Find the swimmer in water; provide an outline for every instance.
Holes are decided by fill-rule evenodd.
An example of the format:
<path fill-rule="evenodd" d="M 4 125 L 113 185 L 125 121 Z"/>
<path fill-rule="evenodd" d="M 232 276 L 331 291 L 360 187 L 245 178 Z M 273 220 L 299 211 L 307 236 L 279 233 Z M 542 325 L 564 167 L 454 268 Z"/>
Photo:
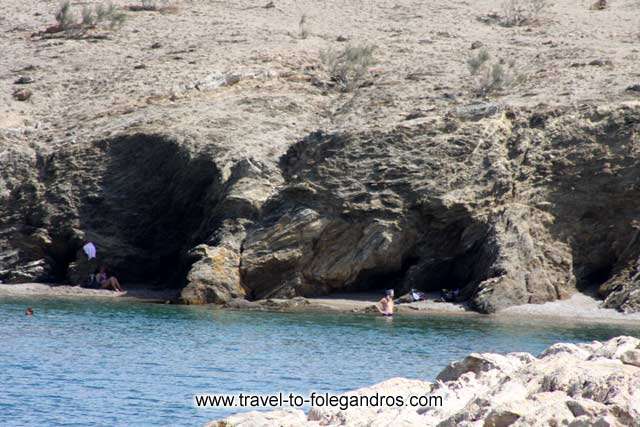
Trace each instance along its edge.
<path fill-rule="evenodd" d="M 25 311 L 25 315 L 30 316 L 32 316 L 34 313 L 33 309 L 30 307 L 28 307 Z"/>
<path fill-rule="evenodd" d="M 386 290 L 385 295 L 376 305 L 376 307 L 381 314 L 386 317 L 392 317 L 394 312 L 394 303 L 393 299 L 394 295 L 394 289 Z"/>

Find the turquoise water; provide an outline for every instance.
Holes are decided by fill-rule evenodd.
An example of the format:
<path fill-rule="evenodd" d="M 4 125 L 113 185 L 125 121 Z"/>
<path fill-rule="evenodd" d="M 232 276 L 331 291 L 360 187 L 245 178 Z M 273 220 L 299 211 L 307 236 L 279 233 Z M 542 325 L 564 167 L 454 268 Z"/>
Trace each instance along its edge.
<path fill-rule="evenodd" d="M 431 379 L 450 361 L 474 351 L 527 351 L 535 354 L 557 341 L 575 342 L 607 339 L 622 334 L 640 336 L 640 325 L 586 325 L 526 322 L 515 324 L 488 319 L 448 318 L 397 318 L 392 321 L 376 317 L 328 314 L 290 314 L 222 311 L 204 307 L 189 307 L 113 301 L 0 299 L 0 425 L 102 425 L 106 426 L 199 425 L 233 411 L 219 409 L 199 410 L 192 406 L 193 393 L 272 393 L 280 391 L 307 394 L 310 390 L 340 392 L 375 383 L 394 376 Z M 35 317 L 23 315 L 26 306 L 35 307 Z"/>

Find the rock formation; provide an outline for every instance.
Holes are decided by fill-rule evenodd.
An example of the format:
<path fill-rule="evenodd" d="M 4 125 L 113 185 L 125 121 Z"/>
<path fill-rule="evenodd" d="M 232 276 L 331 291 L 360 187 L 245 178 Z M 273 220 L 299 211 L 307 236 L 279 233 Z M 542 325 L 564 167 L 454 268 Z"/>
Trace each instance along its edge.
<path fill-rule="evenodd" d="M 108 262 L 128 281 L 155 282 L 170 281 L 184 287 L 183 300 L 192 303 L 223 303 L 237 297 L 257 298 L 323 295 L 340 290 L 359 290 L 392 285 L 399 290 L 461 288 L 463 297 L 481 312 L 492 312 L 514 304 L 538 303 L 566 297 L 581 287 L 599 286 L 605 305 L 627 311 L 638 311 L 638 219 L 640 190 L 640 109 L 594 107 L 582 112 L 513 110 L 475 121 L 447 115 L 381 132 L 313 133 L 290 148 L 275 166 L 247 158 L 223 164 L 214 147 L 199 138 L 136 134 L 96 142 L 81 150 L 72 146 L 47 155 L 34 151 L 15 152 L 2 164 L 2 281 L 64 280 L 83 240 L 93 240 Z"/>
<path fill-rule="evenodd" d="M 61 33 L 47 34 L 59 4 L 10 0 L 0 30 L 6 37 L 0 38 L 0 77 L 7 90 L 0 92 L 0 282 L 50 281 L 79 283 L 91 268 L 78 250 L 86 239 L 97 243 L 99 263 L 107 263 L 124 282 L 180 288 L 185 303 L 223 303 L 232 299 L 320 295 L 345 290 L 461 288 L 461 298 L 477 311 L 493 312 L 510 305 L 551 301 L 581 290 L 598 291 L 606 306 L 629 312 L 640 310 L 638 222 L 640 188 L 637 59 L 628 41 L 638 30 L 624 1 L 595 12 L 575 2 L 549 3 L 535 20 L 500 26 L 502 0 L 471 2 L 385 0 L 364 8 L 357 2 L 306 2 L 304 39 L 289 31 L 300 26 L 299 3 L 285 0 L 271 8 L 255 7 L 252 1 L 191 3 L 166 14 L 127 13 L 127 23 L 106 33 L 88 32 L 78 39 Z M 466 68 L 482 47 L 499 70 L 522 71 L 518 84 L 478 91 L 479 76 Z M 342 82 L 323 53 L 360 46 L 370 55 L 353 82 Z M 30 96 L 19 102 L 10 94 L 28 87 Z M 617 30 L 591 37 L 595 25 Z"/>
<path fill-rule="evenodd" d="M 397 378 L 351 392 L 346 395 L 366 395 L 405 396 L 442 396 L 442 405 L 435 399 L 430 407 L 363 407 L 344 410 L 325 407 L 313 408 L 306 414 L 301 410 L 287 410 L 239 414 L 208 424 L 208 427 L 227 426 L 353 426 L 357 425 L 378 426 L 398 425 L 407 426 L 513 426 L 606 426 L 617 427 L 638 425 L 640 417 L 640 340 L 630 337 L 618 337 L 605 342 L 594 342 L 586 344 L 554 344 L 537 357 L 527 353 L 511 353 L 504 355 L 488 353 L 473 353 L 464 359 L 451 364 L 440 373 L 434 383 Z"/>

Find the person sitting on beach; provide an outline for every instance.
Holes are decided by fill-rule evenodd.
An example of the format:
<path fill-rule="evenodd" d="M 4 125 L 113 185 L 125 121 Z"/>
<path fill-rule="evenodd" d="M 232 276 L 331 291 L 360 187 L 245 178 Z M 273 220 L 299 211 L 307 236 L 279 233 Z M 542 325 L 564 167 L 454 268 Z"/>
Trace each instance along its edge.
<path fill-rule="evenodd" d="M 379 301 L 376 307 L 381 314 L 386 317 L 390 317 L 393 316 L 394 310 L 394 303 L 393 299 L 394 295 L 394 289 L 390 289 L 385 292 L 385 296 Z"/>
<path fill-rule="evenodd" d="M 102 265 L 100 268 L 97 278 L 99 284 L 102 289 L 110 289 L 115 291 L 124 292 L 123 288 L 116 277 L 108 275 L 106 266 Z"/>

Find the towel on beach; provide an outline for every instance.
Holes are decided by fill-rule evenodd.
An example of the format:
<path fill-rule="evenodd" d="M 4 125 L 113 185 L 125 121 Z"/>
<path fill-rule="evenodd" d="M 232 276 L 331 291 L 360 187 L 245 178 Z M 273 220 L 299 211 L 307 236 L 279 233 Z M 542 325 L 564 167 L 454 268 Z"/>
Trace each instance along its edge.
<path fill-rule="evenodd" d="M 95 245 L 91 242 L 88 242 L 83 246 L 83 250 L 87 256 L 89 260 L 96 258 L 96 249 Z"/>

